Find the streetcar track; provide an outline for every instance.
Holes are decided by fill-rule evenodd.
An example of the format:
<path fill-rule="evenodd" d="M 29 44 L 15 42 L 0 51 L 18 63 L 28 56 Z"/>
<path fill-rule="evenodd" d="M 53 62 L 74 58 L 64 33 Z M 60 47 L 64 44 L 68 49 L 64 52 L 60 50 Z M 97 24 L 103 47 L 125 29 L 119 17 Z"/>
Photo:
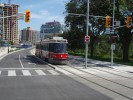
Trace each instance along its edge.
<path fill-rule="evenodd" d="M 97 82 L 90 80 L 83 76 L 81 76 L 72 72 L 73 71 L 70 71 L 57 65 L 57 69 L 58 68 L 62 69 L 74 75 L 83 79 L 96 85 L 108 90 L 121 96 L 130 100 L 133 100 L 131 97 L 124 95 L 126 94 L 120 93 L 119 92 L 119 91 L 114 90 L 104 86 L 105 85 L 102 85 Z M 119 84 L 112 82 L 113 83 L 121 86 L 129 89 L 133 89 L 129 87 L 129 88 Z M 49 65 L 49 66 L 54 67 L 56 68 L 56 67 L 50 64 Z M 75 69 L 80 71 L 82 71 L 76 68 L 73 69 Z M 74 68 L 69 66 L 67 67 Z M 88 74 L 90 73 L 85 72 Z M 104 79 L 107 81 L 109 80 Z M 82 72 L 84 72 L 83 70 Z M 96 75 L 95 77 L 97 77 Z"/>
<path fill-rule="evenodd" d="M 133 78 L 127 77 L 123 75 L 115 74 L 115 73 L 104 70 L 95 68 L 91 68 L 93 69 L 101 71 L 112 74 L 113 75 L 119 76 L 123 78 L 127 78 L 128 79 L 133 80 Z M 117 71 L 115 72 L 119 72 L 121 71 Z M 113 70 L 112 69 L 112 71 L 113 71 Z"/>
<path fill-rule="evenodd" d="M 68 72 L 73 74 L 74 75 L 86 80 L 87 81 L 88 81 L 94 84 L 106 89 L 115 93 L 124 97 L 128 99 L 133 100 L 133 99 L 123 94 L 111 89 L 100 84 L 95 82 L 95 81 L 90 80 L 84 77 L 74 73 L 62 67 L 61 68 L 58 64 L 57 68 L 58 67 Z M 79 69 L 68 66 L 69 67 L 83 72 L 85 71 L 79 70 Z M 85 73 L 90 74 L 90 73 L 85 72 Z M 117 84 L 117 83 L 112 82 L 115 84 Z M 121 86 L 126 87 L 122 85 L 121 85 Z M 131 89 L 130 87 L 129 89 Z M 97 77 L 97 76 L 96 75 L 96 77 Z M 118 84 L 119 85 L 121 84 Z"/>
<path fill-rule="evenodd" d="M 133 87 L 130 87 L 126 85 L 124 85 L 114 81 L 110 80 L 106 78 L 81 70 L 80 70 L 78 68 L 74 68 L 74 69 L 76 69 L 80 71 L 87 73 L 88 74 L 101 78 L 102 79 L 106 80 L 114 83 L 126 87 L 126 88 L 133 89 Z M 73 68 L 72 66 L 71 68 Z M 70 67 L 70 66 L 69 66 Z"/>

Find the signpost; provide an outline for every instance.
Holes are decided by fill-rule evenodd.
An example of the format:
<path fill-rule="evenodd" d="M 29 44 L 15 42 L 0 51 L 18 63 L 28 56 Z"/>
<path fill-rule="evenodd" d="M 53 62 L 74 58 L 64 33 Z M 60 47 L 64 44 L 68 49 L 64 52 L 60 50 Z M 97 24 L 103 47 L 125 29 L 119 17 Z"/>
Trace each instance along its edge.
<path fill-rule="evenodd" d="M 89 0 L 87 0 L 87 9 L 86 22 L 86 36 L 88 36 L 88 28 L 89 24 L 88 26 L 89 20 L 89 2 L 90 4 Z M 86 49 L 85 56 L 85 68 L 87 68 L 87 64 L 88 54 L 88 44 L 87 41 L 85 47 L 86 47 L 85 51 Z"/>
<path fill-rule="evenodd" d="M 89 43 L 90 39 L 90 36 L 86 35 L 88 36 L 85 36 L 85 42 L 88 43 Z"/>

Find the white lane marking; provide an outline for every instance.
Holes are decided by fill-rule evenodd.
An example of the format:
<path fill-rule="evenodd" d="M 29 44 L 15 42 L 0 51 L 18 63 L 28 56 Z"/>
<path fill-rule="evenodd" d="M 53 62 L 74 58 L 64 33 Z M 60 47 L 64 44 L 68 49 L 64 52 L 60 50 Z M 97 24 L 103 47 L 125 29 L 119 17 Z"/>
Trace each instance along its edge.
<path fill-rule="evenodd" d="M 24 68 L 24 67 L 21 61 L 20 56 L 19 54 L 19 61 L 21 65 L 22 68 Z"/>
<path fill-rule="evenodd" d="M 41 70 L 34 70 L 36 71 L 38 75 L 47 75 Z"/>
<path fill-rule="evenodd" d="M 59 73 L 54 70 L 49 70 L 47 71 L 54 75 L 59 75 Z"/>
<path fill-rule="evenodd" d="M 73 74 L 69 72 L 62 69 L 57 68 L 57 70 L 65 74 L 66 75 L 73 75 Z"/>
<path fill-rule="evenodd" d="M 0 76 L 1 74 L 2 70 L 1 72 L 0 70 Z"/>
<path fill-rule="evenodd" d="M 41 70 L 42 69 L 42 70 L 47 68 L 1 68 L 0 69 L 1 70 L 20 70 L 24 69 L 29 70 Z M 49 69 L 48 67 L 47 69 Z"/>
<path fill-rule="evenodd" d="M 34 63 L 28 62 L 29 65 L 37 65 Z"/>
<path fill-rule="evenodd" d="M 9 70 L 8 72 L 8 76 L 16 76 L 16 71 L 14 70 Z"/>
<path fill-rule="evenodd" d="M 29 70 L 22 70 L 23 75 L 26 76 L 31 76 L 31 72 L 30 74 Z"/>

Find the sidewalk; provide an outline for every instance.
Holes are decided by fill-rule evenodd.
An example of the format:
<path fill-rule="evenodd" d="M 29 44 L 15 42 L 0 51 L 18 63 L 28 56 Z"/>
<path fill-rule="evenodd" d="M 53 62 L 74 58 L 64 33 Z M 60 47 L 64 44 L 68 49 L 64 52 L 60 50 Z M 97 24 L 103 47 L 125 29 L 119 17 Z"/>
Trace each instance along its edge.
<path fill-rule="evenodd" d="M 104 67 L 116 69 L 129 72 L 133 73 L 133 66 L 124 65 L 120 64 L 113 63 L 112 67 L 111 64 L 111 62 L 102 61 L 91 59 L 88 58 L 87 63 L 88 63 L 88 67 L 92 65 L 92 66 L 101 67 L 102 69 L 102 67 L 106 68 Z M 85 58 L 81 57 L 82 56 L 77 56 L 69 55 L 69 58 L 73 59 L 71 58 L 84 62 L 85 64 Z"/>

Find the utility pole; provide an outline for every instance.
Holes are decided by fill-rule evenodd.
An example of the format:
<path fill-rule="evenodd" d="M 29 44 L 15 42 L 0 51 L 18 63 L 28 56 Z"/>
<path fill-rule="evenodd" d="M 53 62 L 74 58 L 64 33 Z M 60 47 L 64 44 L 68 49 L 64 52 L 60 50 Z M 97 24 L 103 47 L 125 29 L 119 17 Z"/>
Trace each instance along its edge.
<path fill-rule="evenodd" d="M 87 9 L 86 22 L 86 36 L 88 36 L 88 28 L 89 24 L 88 26 L 89 22 L 89 0 L 87 0 Z M 86 42 L 86 47 L 85 60 L 85 68 L 87 68 L 87 64 L 88 54 L 88 42 Z"/>
<path fill-rule="evenodd" d="M 114 34 L 114 25 L 115 13 L 115 0 L 113 0 L 113 16 L 112 29 L 112 34 Z M 113 64 L 113 60 L 114 52 L 113 48 L 112 48 L 114 44 L 112 42 L 111 45 L 111 67 Z M 112 38 L 112 37 L 111 36 L 111 38 Z"/>

